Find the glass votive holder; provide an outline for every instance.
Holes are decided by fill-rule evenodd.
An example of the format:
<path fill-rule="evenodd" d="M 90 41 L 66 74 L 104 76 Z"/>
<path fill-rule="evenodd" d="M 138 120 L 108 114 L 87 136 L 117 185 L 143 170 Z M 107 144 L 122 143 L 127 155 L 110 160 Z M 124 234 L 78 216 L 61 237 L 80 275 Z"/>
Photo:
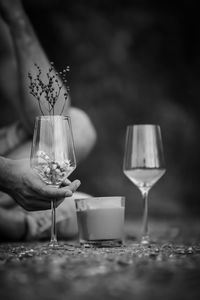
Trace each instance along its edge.
<path fill-rule="evenodd" d="M 125 197 L 119 196 L 111 196 L 107 197 L 93 197 L 82 199 L 75 199 L 77 217 L 79 233 L 79 240 L 81 245 L 85 247 L 118 247 L 123 244 L 124 232 L 124 226 L 125 204 Z"/>

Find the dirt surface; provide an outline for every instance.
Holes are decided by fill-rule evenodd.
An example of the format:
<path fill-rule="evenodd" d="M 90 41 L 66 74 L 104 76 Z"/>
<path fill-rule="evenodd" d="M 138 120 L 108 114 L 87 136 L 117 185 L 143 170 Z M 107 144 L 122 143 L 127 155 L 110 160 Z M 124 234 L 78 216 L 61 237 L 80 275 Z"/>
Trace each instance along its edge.
<path fill-rule="evenodd" d="M 137 224 L 131 223 L 127 225 L 125 242 L 124 247 L 91 249 L 80 247 L 77 241 L 69 242 L 61 241 L 58 249 L 49 249 L 47 242 L 25 243 L 1 243 L 0 248 L 0 299 L 30 299 L 60 299 L 155 299 L 199 299 L 200 291 L 200 245 L 199 222 L 179 223 L 165 222 L 152 222 L 151 231 L 154 241 L 150 246 L 143 247 L 138 243 L 137 232 Z"/>

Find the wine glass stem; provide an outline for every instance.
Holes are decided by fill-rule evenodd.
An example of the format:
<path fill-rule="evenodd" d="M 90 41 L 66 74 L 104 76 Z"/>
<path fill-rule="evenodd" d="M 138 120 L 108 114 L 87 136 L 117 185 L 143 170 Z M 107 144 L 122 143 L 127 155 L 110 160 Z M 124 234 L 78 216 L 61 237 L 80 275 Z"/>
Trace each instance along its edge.
<path fill-rule="evenodd" d="M 51 203 L 51 211 L 52 217 L 51 232 L 51 239 L 50 244 L 51 246 L 55 246 L 57 245 L 57 241 L 56 226 L 56 209 L 55 200 L 52 200 Z"/>
<path fill-rule="evenodd" d="M 149 240 L 148 223 L 148 189 L 147 191 L 146 189 L 141 191 L 142 193 L 144 204 L 143 222 L 143 230 L 141 243 L 144 244 L 149 244 Z"/>

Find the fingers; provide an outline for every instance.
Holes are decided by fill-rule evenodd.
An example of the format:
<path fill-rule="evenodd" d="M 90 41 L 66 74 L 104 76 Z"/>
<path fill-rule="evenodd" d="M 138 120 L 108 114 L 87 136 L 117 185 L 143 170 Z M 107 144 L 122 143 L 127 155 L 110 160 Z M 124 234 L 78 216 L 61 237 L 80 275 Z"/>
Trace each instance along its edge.
<path fill-rule="evenodd" d="M 34 194 L 36 195 L 14 195 L 15 200 L 25 209 L 29 211 L 46 210 L 51 208 L 51 200 L 55 198 L 56 207 L 57 207 L 63 202 L 65 197 L 69 197 L 73 195 L 73 194 L 80 185 L 80 181 L 79 180 L 75 180 L 66 187 L 60 188 L 54 188 L 56 187 L 48 186 L 44 185 L 44 187 L 40 188 L 41 189 Z"/>
<path fill-rule="evenodd" d="M 67 189 L 72 191 L 72 193 L 73 193 L 77 190 L 81 183 L 79 180 L 76 180 L 72 182 L 67 188 Z"/>
<path fill-rule="evenodd" d="M 62 183 L 60 186 L 61 187 L 68 186 L 72 183 L 71 182 L 67 177 Z"/>
<path fill-rule="evenodd" d="M 70 197 L 74 194 L 72 193 L 75 192 L 80 185 L 80 181 L 78 180 L 76 180 L 74 181 L 65 187 L 57 188 L 51 186 L 43 185 L 38 192 L 42 196 L 45 198 L 51 199 L 53 198 L 58 199 L 66 197 Z"/>

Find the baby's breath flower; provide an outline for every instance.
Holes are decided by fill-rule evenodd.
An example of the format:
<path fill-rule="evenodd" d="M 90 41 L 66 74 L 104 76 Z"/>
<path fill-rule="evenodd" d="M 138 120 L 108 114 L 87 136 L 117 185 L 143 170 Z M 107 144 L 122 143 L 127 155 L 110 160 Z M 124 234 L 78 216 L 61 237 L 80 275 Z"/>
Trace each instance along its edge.
<path fill-rule="evenodd" d="M 42 99 L 45 99 L 47 103 L 48 111 L 49 115 L 54 115 L 55 110 L 55 106 L 59 98 L 61 90 L 62 90 L 64 83 L 66 88 L 66 92 L 64 92 L 64 103 L 62 108 L 60 114 L 62 114 L 67 100 L 68 100 L 69 92 L 69 88 L 70 87 L 66 86 L 67 80 L 66 75 L 67 77 L 67 72 L 69 71 L 69 67 L 67 66 L 66 68 L 59 72 L 55 71 L 53 62 L 50 62 L 51 66 L 46 74 L 47 82 L 43 82 L 41 78 L 42 72 L 41 68 L 35 62 L 34 65 L 37 69 L 37 73 L 35 77 L 34 78 L 30 72 L 28 72 L 28 77 L 30 82 L 29 86 L 30 94 L 34 96 L 38 102 L 41 112 L 44 116 L 41 103 Z"/>

